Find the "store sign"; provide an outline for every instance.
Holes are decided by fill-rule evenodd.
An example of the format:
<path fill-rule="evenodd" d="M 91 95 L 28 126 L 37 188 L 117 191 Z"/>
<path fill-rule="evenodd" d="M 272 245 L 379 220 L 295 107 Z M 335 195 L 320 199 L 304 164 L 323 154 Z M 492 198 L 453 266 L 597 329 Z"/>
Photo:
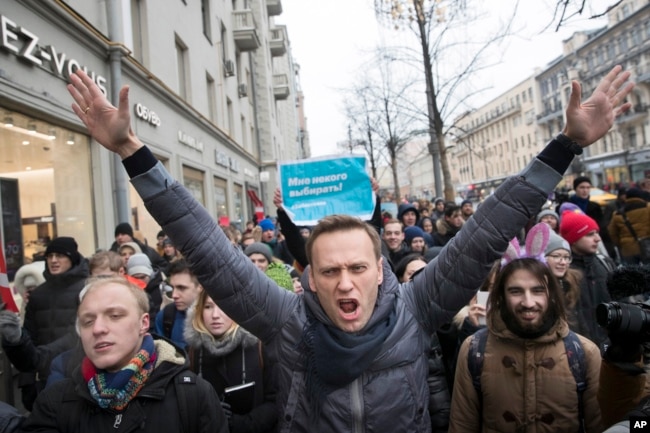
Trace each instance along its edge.
<path fill-rule="evenodd" d="M 203 153 L 204 147 L 204 143 L 192 136 L 186 133 L 181 130 L 178 130 L 178 141 L 182 144 L 199 151 Z"/>
<path fill-rule="evenodd" d="M 84 70 L 106 96 L 107 95 L 106 84 L 107 81 L 105 77 L 98 75 L 92 71 L 88 71 L 86 67 L 81 65 L 76 59 L 68 57 L 66 53 L 58 52 L 57 48 L 52 45 L 44 45 L 39 36 L 23 27 L 19 26 L 4 15 L 0 15 L 0 48 L 15 55 L 20 59 L 47 70 L 54 75 L 63 79 L 69 82 L 69 76 L 78 69 Z"/>
<path fill-rule="evenodd" d="M 136 117 L 156 127 L 161 126 L 161 121 L 156 113 L 140 103 L 136 103 L 134 106 L 134 110 Z"/>
<path fill-rule="evenodd" d="M 223 167 L 228 168 L 232 171 L 236 173 L 240 171 L 240 165 L 238 160 L 234 158 L 230 157 L 223 151 L 215 150 L 215 163 Z"/>

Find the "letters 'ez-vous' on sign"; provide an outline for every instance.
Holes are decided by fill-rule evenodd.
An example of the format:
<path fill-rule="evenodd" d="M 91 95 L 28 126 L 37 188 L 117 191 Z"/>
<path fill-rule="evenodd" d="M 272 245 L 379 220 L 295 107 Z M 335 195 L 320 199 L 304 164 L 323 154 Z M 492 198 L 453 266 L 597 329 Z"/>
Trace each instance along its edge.
<path fill-rule="evenodd" d="M 375 199 L 369 175 L 366 170 L 366 159 L 362 156 L 351 156 L 349 157 L 326 157 L 288 162 L 280 162 L 278 166 L 279 180 L 284 209 L 296 225 L 314 225 L 325 216 L 335 214 L 345 214 L 359 217 L 364 220 L 371 219 L 375 205 Z"/>

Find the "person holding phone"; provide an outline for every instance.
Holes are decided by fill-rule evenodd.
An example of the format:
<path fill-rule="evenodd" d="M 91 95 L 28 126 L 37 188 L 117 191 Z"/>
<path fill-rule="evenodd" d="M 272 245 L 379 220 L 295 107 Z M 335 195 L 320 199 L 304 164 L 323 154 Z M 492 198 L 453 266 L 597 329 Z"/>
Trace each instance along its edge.
<path fill-rule="evenodd" d="M 222 407 L 228 418 L 230 433 L 262 433 L 274 431 L 277 421 L 277 412 L 275 406 L 275 381 L 273 377 L 274 363 L 266 356 L 258 339 L 236 323 L 222 311 L 204 289 L 189 310 L 185 323 L 184 334 L 192 371 L 212 384 L 220 399 Z M 226 388 L 251 383 L 254 388 L 250 409 L 244 413 L 237 413 L 224 395 Z"/>

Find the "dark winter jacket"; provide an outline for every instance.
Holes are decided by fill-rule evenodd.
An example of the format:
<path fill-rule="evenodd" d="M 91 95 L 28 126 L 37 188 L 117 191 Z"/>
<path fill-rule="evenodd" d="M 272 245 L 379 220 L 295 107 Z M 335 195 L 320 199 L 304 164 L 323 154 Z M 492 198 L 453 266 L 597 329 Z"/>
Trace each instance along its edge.
<path fill-rule="evenodd" d="M 23 326 L 36 346 L 47 344 L 56 340 L 74 330 L 79 294 L 89 276 L 87 260 L 82 259 L 80 264 L 59 275 L 52 275 L 47 268 L 44 272 L 45 282 L 32 291 L 26 309 L 25 318 Z"/>
<path fill-rule="evenodd" d="M 23 425 L 23 432 L 81 433 L 94 432 L 141 432 L 145 433 L 178 432 L 184 431 L 184 423 L 180 411 L 186 411 L 195 421 L 199 433 L 228 433 L 227 422 L 215 392 L 210 384 L 194 375 L 188 375 L 188 365 L 182 353 L 169 343 L 162 340 L 155 340 L 156 352 L 158 356 L 154 370 L 143 387 L 123 411 L 118 413 L 111 410 L 100 408 L 89 392 L 88 387 L 82 376 L 80 368 L 77 369 L 72 377 L 56 383 L 42 391 L 35 404 L 34 409 Z M 188 393 L 193 392 L 196 396 L 185 401 L 179 398 L 177 392 L 178 387 L 188 387 Z"/>
<path fill-rule="evenodd" d="M 577 322 L 575 326 L 576 332 L 592 340 L 603 352 L 608 340 L 607 331 L 596 323 L 596 308 L 598 304 L 612 301 L 607 286 L 607 278 L 610 272 L 614 268 L 608 269 L 605 261 L 609 258 L 601 257 L 595 254 L 583 256 L 574 254 L 571 268 L 582 270 L 583 276 L 580 282 L 580 298 L 576 308 Z"/>
<path fill-rule="evenodd" d="M 456 236 L 460 229 L 452 226 L 443 218 L 441 218 L 436 221 L 435 230 L 432 236 L 434 246 L 444 246 L 455 236 Z"/>
<path fill-rule="evenodd" d="M 210 215 L 183 186 L 170 177 L 162 165 L 157 163 L 148 149 L 144 147 L 123 162 L 150 213 L 193 265 L 193 271 L 210 295 L 231 318 L 262 340 L 267 345 L 270 359 L 277 362 L 279 373 L 279 432 L 300 431 L 338 432 L 353 431 L 361 425 L 368 432 L 430 432 L 427 383 L 419 378 L 426 377 L 431 334 L 471 299 L 493 264 L 504 252 L 510 239 L 538 212 L 573 157 L 558 144 L 551 144 L 546 156 L 542 155 L 527 167 L 521 175 L 507 180 L 484 203 L 442 252 L 408 283 L 400 284 L 386 262 L 374 312 L 366 326 L 371 328 L 386 310 L 395 311 L 395 325 L 384 340 L 377 356 L 368 368 L 352 382 L 325 395 L 319 418 L 313 422 L 310 418 L 310 402 L 306 392 L 304 358 L 297 350 L 307 323 L 307 309 L 316 320 L 332 325 L 315 294 L 306 287 L 303 295 L 297 295 L 278 287 L 260 271 L 237 249 L 233 247 Z M 560 159 L 557 170 L 543 162 L 546 158 L 550 164 Z"/>
<path fill-rule="evenodd" d="M 209 382 L 215 389 L 219 398 L 223 401 L 225 388 L 249 382 L 254 382 L 255 396 L 252 410 L 244 414 L 233 413 L 230 422 L 230 433 L 255 433 L 274 432 L 278 416 L 275 402 L 277 383 L 273 375 L 274 365 L 262 352 L 259 340 L 241 327 L 218 340 L 213 339 L 210 335 L 197 331 L 192 325 L 194 314 L 193 308 L 188 311 L 188 316 L 185 322 L 185 339 L 188 344 L 188 351 L 191 369 L 198 375 Z"/>

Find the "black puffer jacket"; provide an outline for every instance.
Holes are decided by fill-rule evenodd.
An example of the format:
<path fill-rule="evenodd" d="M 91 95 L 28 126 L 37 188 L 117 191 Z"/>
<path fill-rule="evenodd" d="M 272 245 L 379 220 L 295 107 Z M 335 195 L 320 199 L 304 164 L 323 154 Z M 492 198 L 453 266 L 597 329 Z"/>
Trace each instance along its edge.
<path fill-rule="evenodd" d="M 156 343 L 156 352 L 158 356 L 154 370 L 143 387 L 123 411 L 119 413 L 100 408 L 91 395 L 78 367 L 72 377 L 56 383 L 41 392 L 35 404 L 34 409 L 23 425 L 22 432 L 63 432 L 68 433 L 107 432 L 141 432 L 146 433 L 179 432 L 187 430 L 182 426 L 196 424 L 196 433 L 228 433 L 226 420 L 214 390 L 210 384 L 189 372 L 187 363 L 182 353 L 168 342 L 158 339 Z M 181 387 L 186 387 L 187 393 L 195 393 L 195 397 L 188 398 L 184 401 L 178 397 L 177 391 Z M 184 421 L 180 411 L 185 411 L 194 422 Z"/>
<path fill-rule="evenodd" d="M 596 308 L 598 304 L 611 301 L 611 297 L 607 288 L 607 279 L 611 268 L 613 271 L 613 264 L 607 262 L 611 259 L 601 256 L 595 254 L 584 256 L 574 254 L 571 268 L 582 270 L 583 276 L 580 282 L 580 298 L 576 306 L 576 310 L 577 322 L 574 331 L 592 340 L 603 352 L 607 343 L 609 342 L 606 330 L 598 325 L 596 318 Z"/>
<path fill-rule="evenodd" d="M 306 287 L 303 296 L 279 288 L 230 243 L 211 216 L 152 156 L 138 163 L 133 160 L 152 154 L 145 147 L 123 162 L 136 188 L 143 198 L 148 210 L 192 265 L 194 273 L 210 295 L 231 318 L 262 340 L 269 347 L 269 357 L 277 362 L 279 373 L 279 432 L 346 432 L 362 426 L 366 432 L 431 432 L 428 410 L 428 389 L 426 381 L 431 334 L 451 319 L 458 310 L 469 301 L 497 258 L 501 257 L 510 239 L 538 212 L 550 192 L 561 178 L 558 172 L 538 159 L 529 165 L 520 176 L 508 179 L 483 204 L 442 252 L 408 283 L 400 285 L 384 261 L 383 282 L 378 288 L 377 302 L 367 327 L 373 326 L 386 311 L 395 311 L 395 326 L 383 342 L 378 355 L 363 373 L 351 383 L 333 391 L 325 397 L 319 419 L 313 424 L 306 388 L 306 372 L 303 358 L 296 348 L 302 337 L 307 321 L 307 311 L 324 324 L 333 326 L 315 294 Z M 567 155 L 566 167 L 572 155 Z M 568 152 L 557 146 L 560 152 Z"/>
<path fill-rule="evenodd" d="M 44 272 L 45 282 L 32 291 L 26 309 L 25 318 L 23 327 L 28 333 L 35 345 L 39 346 L 50 343 L 74 330 L 79 293 L 84 286 L 89 274 L 87 260 L 82 258 L 80 263 L 62 274 L 58 275 L 52 275 L 47 268 Z"/>

